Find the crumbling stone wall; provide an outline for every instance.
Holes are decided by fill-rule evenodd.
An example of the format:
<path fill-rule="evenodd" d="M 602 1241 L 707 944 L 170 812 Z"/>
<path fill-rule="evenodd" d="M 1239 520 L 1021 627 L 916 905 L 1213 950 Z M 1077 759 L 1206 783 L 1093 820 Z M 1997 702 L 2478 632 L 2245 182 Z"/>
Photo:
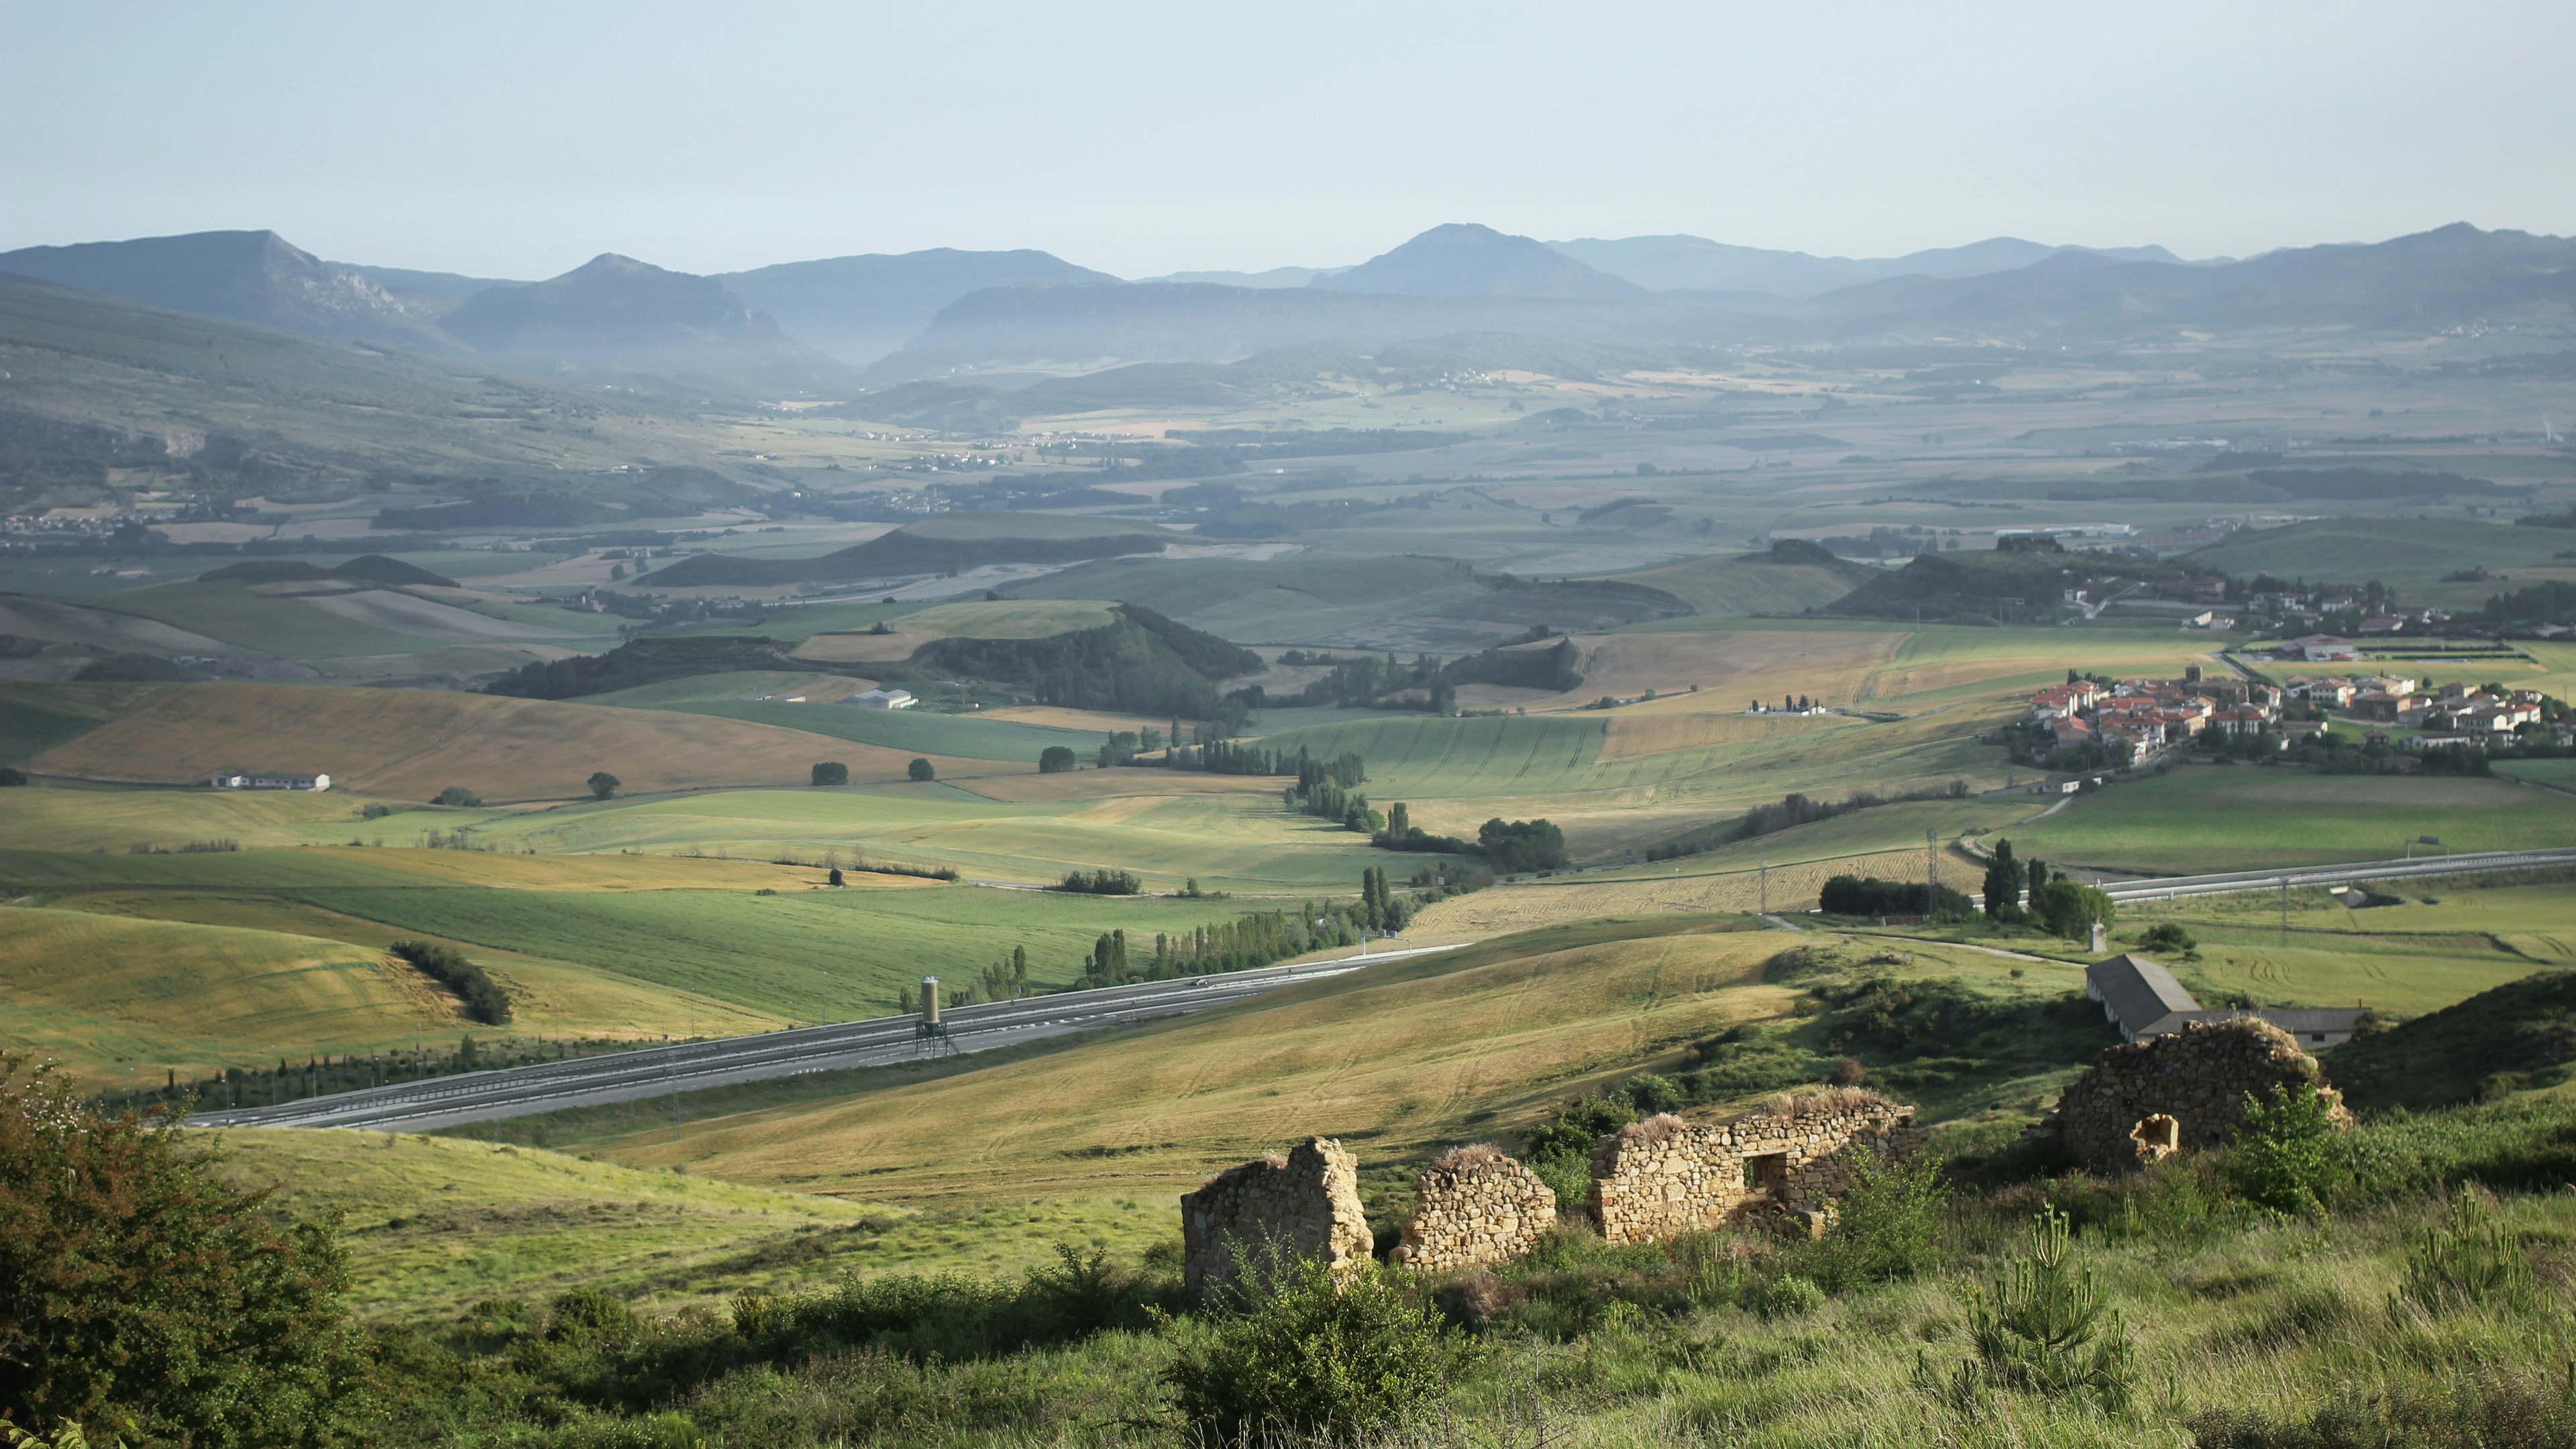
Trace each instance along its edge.
<path fill-rule="evenodd" d="M 1717 1125 L 1698 1125 L 1668 1114 L 1639 1122 L 1600 1140 L 1593 1150 L 1590 1211 L 1603 1237 L 1612 1242 L 1644 1242 L 1768 1219 L 1819 1232 L 1830 1219 L 1833 1203 L 1853 1184 L 1852 1154 L 1855 1149 L 1908 1153 L 1920 1143 L 1911 1107 L 1895 1104 L 1866 1091 L 1834 1089 L 1792 1099 L 1776 1109 Z"/>
<path fill-rule="evenodd" d="M 1417 1179 L 1414 1213 L 1391 1257 L 1394 1262 L 1434 1273 L 1508 1263 L 1526 1254 L 1556 1221 L 1555 1193 L 1525 1166 L 1490 1146 L 1460 1147 L 1431 1163 Z"/>
<path fill-rule="evenodd" d="M 2204 1151 L 2223 1145 L 2243 1118 L 2248 1093 L 2268 1104 L 2276 1090 L 2301 1082 L 2316 1082 L 2330 1100 L 2337 1123 L 2348 1128 L 2353 1120 L 2313 1059 L 2285 1032 L 2260 1018 L 2186 1024 L 2181 1031 L 2110 1047 L 2066 1090 L 2055 1110 L 2030 1134 L 2036 1140 L 2055 1142 L 2074 1164 L 2093 1171 L 2124 1171 L 2176 1152 Z"/>
<path fill-rule="evenodd" d="M 1206 1298 L 1234 1279 L 1236 1246 L 1257 1253 L 1274 1244 L 1279 1251 L 1320 1257 L 1337 1270 L 1370 1260 L 1375 1249 L 1358 1194 L 1355 1157 L 1336 1140 L 1314 1137 L 1282 1155 L 1254 1160 L 1207 1180 L 1197 1191 L 1183 1196 L 1184 1270 L 1188 1291 Z"/>

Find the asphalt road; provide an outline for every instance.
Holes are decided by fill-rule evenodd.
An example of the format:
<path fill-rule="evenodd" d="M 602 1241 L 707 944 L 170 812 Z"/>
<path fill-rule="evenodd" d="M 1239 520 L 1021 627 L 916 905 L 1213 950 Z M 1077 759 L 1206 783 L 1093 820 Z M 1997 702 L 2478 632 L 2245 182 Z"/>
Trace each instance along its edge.
<path fill-rule="evenodd" d="M 2180 897 L 2278 889 L 2285 880 L 2291 886 L 2360 884 L 2406 878 L 2489 873 L 2576 865 L 2576 848 L 2532 851 L 2479 853 L 2216 874 L 2142 879 L 2108 883 L 2099 887 L 2116 902 L 2162 900 Z M 1982 908 L 1982 893 L 1971 893 L 1971 901 Z"/>
<path fill-rule="evenodd" d="M 203 1112 L 189 1119 L 196 1126 L 281 1126 L 423 1130 L 808 1073 L 913 1061 L 925 1054 L 914 1016 L 899 1016 L 621 1052 L 610 1055 L 457 1075 L 314 1097 L 272 1107 Z M 1327 978 L 1381 962 L 1457 947 L 1379 949 L 1323 961 L 954 1008 L 943 1013 L 954 1051 L 975 1052 L 1123 1023 L 1206 1010 L 1299 983 Z"/>

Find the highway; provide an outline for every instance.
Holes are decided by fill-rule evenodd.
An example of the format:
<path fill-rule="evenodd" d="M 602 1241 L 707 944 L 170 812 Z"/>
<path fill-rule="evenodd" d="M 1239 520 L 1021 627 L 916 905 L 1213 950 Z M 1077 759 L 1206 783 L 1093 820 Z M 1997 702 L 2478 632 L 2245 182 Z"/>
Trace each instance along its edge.
<path fill-rule="evenodd" d="M 829 1070 L 902 1063 L 923 1055 L 914 1016 L 896 1016 L 642 1049 L 603 1056 L 442 1077 L 320 1096 L 271 1107 L 205 1112 L 190 1119 L 195 1125 L 333 1127 L 416 1131 Z M 975 1052 L 1135 1021 L 1199 1011 L 1383 962 L 1452 948 L 1402 948 L 1240 972 L 952 1008 L 945 1013 L 950 1045 L 958 1052 Z M 2333 885 L 2576 865 L 2576 849 L 2486 853 L 2126 881 L 2101 886 L 2115 901 L 2133 902 L 2303 886 Z"/>
<path fill-rule="evenodd" d="M 201 1127 L 280 1126 L 417 1131 L 808 1073 L 914 1061 L 926 1053 L 916 1034 L 918 1017 L 907 1015 L 784 1030 L 758 1035 L 645 1048 L 603 1056 L 454 1075 L 313 1097 L 276 1106 L 198 1113 L 189 1122 Z M 1135 1021 L 1200 1011 L 1383 962 L 1454 949 L 1455 945 L 1371 951 L 1327 960 L 952 1008 L 942 1012 L 951 1047 L 962 1054 Z"/>
<path fill-rule="evenodd" d="M 2098 887 L 2118 903 L 2276 889 L 2286 880 L 2291 886 L 2358 884 L 2414 877 L 2433 877 L 2576 866 L 2576 849 L 2551 849 L 2519 852 L 2493 852 L 2189 876 L 2165 877 L 2104 883 Z M 1971 893 L 1971 901 L 1982 909 L 1983 893 Z"/>

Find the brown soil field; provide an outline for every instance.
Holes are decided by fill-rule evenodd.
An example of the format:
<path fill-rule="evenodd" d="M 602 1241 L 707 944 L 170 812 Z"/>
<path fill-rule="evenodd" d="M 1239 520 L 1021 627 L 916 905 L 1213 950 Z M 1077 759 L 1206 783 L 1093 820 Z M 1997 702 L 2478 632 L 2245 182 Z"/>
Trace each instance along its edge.
<path fill-rule="evenodd" d="M 580 798 L 588 775 L 603 768 L 619 776 L 627 793 L 762 784 L 803 784 L 814 761 L 837 760 L 849 765 L 853 782 L 904 780 L 911 754 L 770 726 L 697 715 L 428 691 L 223 683 L 185 686 L 30 762 L 30 769 L 46 774 L 137 783 L 191 783 L 227 767 L 327 772 L 336 786 L 392 798 L 424 800 L 455 784 L 495 801 Z M 933 757 L 941 775 L 974 773 L 990 763 Z"/>
<path fill-rule="evenodd" d="M 1149 719 L 1061 707 L 1032 705 L 980 711 L 979 717 L 1099 733 L 1132 732 L 1149 727 L 1168 732 L 1170 720 L 1161 718 Z"/>

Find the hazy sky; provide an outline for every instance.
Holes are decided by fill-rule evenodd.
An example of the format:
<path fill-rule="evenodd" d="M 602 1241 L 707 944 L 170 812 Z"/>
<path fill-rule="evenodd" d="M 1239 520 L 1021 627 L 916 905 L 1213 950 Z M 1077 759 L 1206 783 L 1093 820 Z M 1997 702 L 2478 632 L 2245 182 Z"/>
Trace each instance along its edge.
<path fill-rule="evenodd" d="M 124 3 L 120 0 L 0 0 L 0 247 L 259 226 L 334 259 L 508 276 L 550 276 L 606 249 L 697 272 L 856 252 L 1030 246 L 1120 274 L 1355 262 L 1441 221 L 1475 221 L 1546 238 L 1685 232 L 1746 244 L 1874 256 L 2004 234 L 2097 245 L 2163 243 L 2192 256 L 2388 236 L 2451 222 L 2576 233 L 2576 4 L 2546 3 L 1935 4 L 1215 3 L 555 3 Z"/>

